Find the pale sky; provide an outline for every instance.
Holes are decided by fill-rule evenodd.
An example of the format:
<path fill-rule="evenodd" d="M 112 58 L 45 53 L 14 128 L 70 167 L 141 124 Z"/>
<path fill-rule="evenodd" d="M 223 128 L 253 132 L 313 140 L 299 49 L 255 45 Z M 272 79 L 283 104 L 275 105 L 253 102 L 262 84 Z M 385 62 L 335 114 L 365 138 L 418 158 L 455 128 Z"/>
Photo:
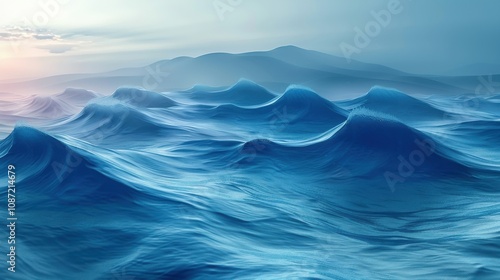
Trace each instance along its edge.
<path fill-rule="evenodd" d="M 285 45 L 294 45 L 340 56 L 344 54 L 340 46 L 344 43 L 357 48 L 357 52 L 351 54 L 352 59 L 382 64 L 407 71 L 432 74 L 471 64 L 489 64 L 500 65 L 499 15 L 500 1 L 406 0 L 349 1 L 337 0 L 142 0 L 26 0 L 20 1 L 0 0 L 0 80 L 21 79 L 68 73 L 101 72 L 123 67 L 141 66 L 160 60 L 184 55 L 196 56 L 212 52 L 228 52 L 235 53 L 259 50 L 266 50 Z M 391 13 L 389 20 L 369 37 L 369 43 L 361 46 L 355 44 L 356 29 L 365 30 L 375 19 L 374 15 L 390 11 L 389 5 L 397 5 L 397 13 Z"/>

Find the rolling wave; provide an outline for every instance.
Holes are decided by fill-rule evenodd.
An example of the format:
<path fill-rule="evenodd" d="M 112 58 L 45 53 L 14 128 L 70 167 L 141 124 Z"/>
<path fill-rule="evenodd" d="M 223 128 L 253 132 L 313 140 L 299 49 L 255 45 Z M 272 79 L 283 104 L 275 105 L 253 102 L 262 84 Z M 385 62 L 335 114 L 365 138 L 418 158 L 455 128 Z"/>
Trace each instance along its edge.
<path fill-rule="evenodd" d="M 233 104 L 225 104 L 217 106 L 210 110 L 213 117 L 220 118 L 229 118 L 235 116 L 240 119 L 256 120 L 261 119 L 269 120 L 276 119 L 291 125 L 298 124 L 305 125 L 326 124 L 333 126 L 344 121 L 346 118 L 347 112 L 333 104 L 333 103 L 321 97 L 311 90 L 299 87 L 290 87 L 280 96 L 275 98 L 267 103 L 256 106 L 241 107 Z"/>
<path fill-rule="evenodd" d="M 138 191 L 117 182 L 105 176 L 98 171 L 96 166 L 74 149 L 54 138 L 42 132 L 30 127 L 16 127 L 10 135 L 0 143 L 0 154 L 4 162 L 20 162 L 26 170 L 19 183 L 25 186 L 30 193 L 56 198 L 65 202 L 90 203 L 100 203 L 112 201 L 119 201 L 125 203 L 130 200 L 140 199 L 143 195 Z"/>
<path fill-rule="evenodd" d="M 85 139 L 100 139 L 109 138 L 114 139 L 127 137 L 130 140 L 137 139 L 145 135 L 154 136 L 168 136 L 180 129 L 161 122 L 161 121 L 124 103 L 118 102 L 109 99 L 107 100 L 99 100 L 85 106 L 81 112 L 69 119 L 63 121 L 59 123 L 55 131 L 62 130 L 69 134 Z"/>
<path fill-rule="evenodd" d="M 36 95 L 25 97 L 19 96 L 5 100 L 0 102 L 0 114 L 3 124 L 0 128 L 0 137 L 4 137 L 8 135 L 13 127 L 18 123 L 29 123 L 33 125 L 41 126 L 52 123 L 55 120 L 69 117 L 80 111 L 90 100 L 99 97 L 95 93 L 81 89 L 68 89 L 61 93 L 50 96 L 36 96 Z"/>
<path fill-rule="evenodd" d="M 43 97 L 35 96 L 25 107 L 21 109 L 20 115 L 33 117 L 38 118 L 46 118 L 51 119 L 58 118 L 69 115 L 73 111 L 69 105 L 60 102 L 56 100 L 51 97 Z"/>
<path fill-rule="evenodd" d="M 267 102 L 276 97 L 275 95 L 263 87 L 249 80 L 242 79 L 228 89 L 220 90 L 213 90 L 202 87 L 194 87 L 190 90 L 183 92 L 188 94 L 191 99 L 208 104 L 213 104 L 230 103 L 239 106 L 248 106 L 261 104 Z"/>
<path fill-rule="evenodd" d="M 448 114 L 447 112 L 434 107 L 431 105 L 425 102 L 396 90 L 379 87 L 374 87 L 365 95 L 353 100 L 337 103 L 342 107 L 349 110 L 360 108 L 365 108 L 393 116 L 403 121 L 407 121 L 411 122 L 416 121 L 434 121 L 438 119 L 441 119 Z"/>
<path fill-rule="evenodd" d="M 402 123 L 395 118 L 365 109 L 352 111 L 348 119 L 339 127 L 332 129 L 329 137 L 318 140 L 314 139 L 293 145 L 276 143 L 267 139 L 255 139 L 244 143 L 240 148 L 242 154 L 248 153 L 281 159 L 286 167 L 294 163 L 300 166 L 307 164 L 311 169 L 327 177 L 341 170 L 349 170 L 349 176 L 374 176 L 390 172 L 398 173 L 401 167 L 415 170 L 412 175 L 424 174 L 429 175 L 452 175 L 467 174 L 469 169 L 465 163 L 459 161 L 459 153 L 421 132 Z M 414 169 L 414 165 L 419 167 Z"/>
<path fill-rule="evenodd" d="M 85 106 L 88 102 L 95 98 L 100 97 L 97 93 L 83 89 L 69 88 L 67 89 L 61 93 L 56 95 L 55 97 L 58 101 L 59 100 L 63 101 L 68 104 L 73 104 L 74 106 L 81 107 Z"/>
<path fill-rule="evenodd" d="M 176 105 L 176 102 L 169 98 L 159 93 L 139 89 L 129 88 L 120 88 L 112 94 L 112 97 L 116 99 L 132 105 L 141 107 L 150 108 L 167 108 Z"/>
<path fill-rule="evenodd" d="M 292 85 L 279 97 L 246 79 L 227 89 L 211 89 L 196 87 L 188 91 L 160 93 L 122 87 L 106 98 L 84 90 L 69 90 L 58 96 L 26 100 L 18 105 L 35 119 L 48 118 L 52 121 L 30 126 L 5 124 L 11 131 L 0 143 L 0 169 L 15 164 L 19 214 L 18 276 L 22 279 L 342 279 L 470 278 L 494 279 L 500 272 L 497 262 L 499 233 L 498 216 L 500 165 L 498 149 L 499 121 L 495 116 L 495 98 L 484 98 L 488 105 L 460 111 L 454 108 L 451 120 L 446 105 L 457 102 L 455 98 L 419 99 L 395 90 L 376 87 L 358 99 L 333 103 L 309 89 Z M 2 110 L 0 117 L 15 117 L 15 110 Z M 8 182 L 7 172 L 2 172 L 0 180 Z M 0 193 L 7 195 L 5 183 Z M 3 232 L 0 239 L 9 237 Z"/>

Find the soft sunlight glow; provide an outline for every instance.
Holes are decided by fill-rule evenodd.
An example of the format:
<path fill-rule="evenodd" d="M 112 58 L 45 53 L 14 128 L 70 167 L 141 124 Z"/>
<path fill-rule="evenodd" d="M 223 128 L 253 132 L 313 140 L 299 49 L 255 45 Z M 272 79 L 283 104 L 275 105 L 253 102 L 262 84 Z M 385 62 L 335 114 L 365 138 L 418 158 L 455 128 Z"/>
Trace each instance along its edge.
<path fill-rule="evenodd" d="M 471 9 L 471 3 L 454 3 L 455 13 L 444 13 L 441 3 L 429 3 L 422 1 L 394 0 L 365 1 L 357 0 L 348 1 L 336 0 L 290 1 L 285 0 L 263 1 L 245 1 L 213 0 L 199 1 L 177 0 L 166 1 L 152 0 L 146 6 L 143 1 L 128 1 L 125 6 L 122 1 L 114 0 L 106 1 L 29 0 L 25 1 L 5 1 L 0 12 L 0 44 L 18 38 L 28 53 L 19 56 L 43 56 L 46 66 L 40 76 L 52 75 L 60 72 L 59 56 L 67 56 L 68 67 L 72 65 L 71 73 L 107 71 L 114 68 L 144 65 L 155 61 L 183 56 L 197 56 L 213 52 L 225 52 L 238 53 L 259 50 L 267 50 L 286 45 L 292 45 L 340 56 L 344 55 L 341 46 L 352 45 L 357 48 L 352 59 L 386 65 L 412 73 L 440 74 L 476 63 L 500 64 L 500 59 L 497 53 L 500 46 L 495 36 L 499 22 L 497 2 L 484 3 Z M 364 30 L 372 27 L 368 41 L 359 47 L 353 45 L 360 35 L 357 30 Z M 384 21 L 384 14 L 391 9 L 390 25 Z M 383 28 L 377 29 L 377 21 L 382 21 Z M 462 50 L 471 54 L 464 56 Z M 393 8 L 390 3 L 399 3 Z M 5 58 L 6 54 L 2 53 L 0 58 Z"/>

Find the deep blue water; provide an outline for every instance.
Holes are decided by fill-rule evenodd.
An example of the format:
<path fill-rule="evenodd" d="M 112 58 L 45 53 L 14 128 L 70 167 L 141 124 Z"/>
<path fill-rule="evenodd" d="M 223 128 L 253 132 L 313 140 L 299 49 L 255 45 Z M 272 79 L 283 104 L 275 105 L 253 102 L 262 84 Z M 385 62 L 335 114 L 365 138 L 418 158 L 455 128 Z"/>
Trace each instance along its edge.
<path fill-rule="evenodd" d="M 213 91 L 198 86 L 187 92 L 159 93 L 123 88 L 111 96 L 94 98 L 79 113 L 35 124 L 17 125 L 0 144 L 1 209 L 7 209 L 7 166 L 14 165 L 16 169 L 16 273 L 7 272 L 7 229 L 0 232 L 3 258 L 0 279 L 500 279 L 500 98 L 494 96 L 414 98 L 399 91 L 375 87 L 365 96 L 340 102 L 330 102 L 309 89 L 292 87 L 279 96 L 245 80 L 227 90 Z M 44 101 L 38 113 L 53 112 L 53 105 Z"/>

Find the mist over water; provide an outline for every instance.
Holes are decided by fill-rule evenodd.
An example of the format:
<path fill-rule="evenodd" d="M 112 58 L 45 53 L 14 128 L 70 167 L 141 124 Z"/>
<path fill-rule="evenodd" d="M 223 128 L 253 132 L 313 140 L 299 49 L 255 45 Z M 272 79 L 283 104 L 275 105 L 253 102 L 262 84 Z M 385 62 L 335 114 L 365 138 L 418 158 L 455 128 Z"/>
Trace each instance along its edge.
<path fill-rule="evenodd" d="M 101 97 L 89 91 L 69 91 L 63 95 L 18 101 L 19 110 L 6 110 L 11 105 L 0 103 L 0 115 L 7 120 L 1 128 L 4 138 L 0 143 L 0 169 L 7 170 L 7 165 L 15 165 L 17 173 L 17 273 L 12 275 L 5 269 L 0 270 L 1 279 L 495 279 L 500 273 L 498 258 L 500 251 L 499 191 L 500 173 L 500 98 L 496 95 L 484 97 L 446 96 L 418 99 L 394 89 L 375 87 L 361 97 L 334 103 L 304 87 L 292 86 L 282 93 L 275 93 L 246 79 L 226 89 L 194 88 L 188 91 L 163 93 L 122 87 L 112 95 Z M 0 240 L 7 240 L 8 231 L 0 231 Z M 7 172 L 1 172 L 0 180 L 7 182 Z M 1 188 L 1 197 L 6 197 L 6 188 Z M 20 118 L 26 125 L 14 125 Z"/>

